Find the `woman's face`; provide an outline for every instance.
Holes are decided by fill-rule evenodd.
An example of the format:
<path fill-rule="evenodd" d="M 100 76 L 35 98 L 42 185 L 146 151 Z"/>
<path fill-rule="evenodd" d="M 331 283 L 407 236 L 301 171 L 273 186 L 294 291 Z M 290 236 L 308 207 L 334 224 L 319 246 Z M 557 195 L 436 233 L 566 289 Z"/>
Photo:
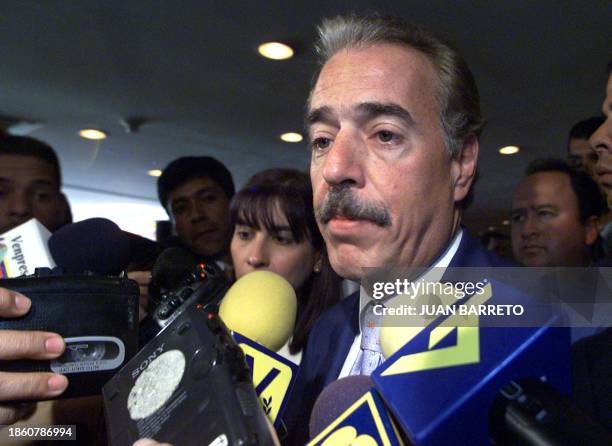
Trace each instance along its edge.
<path fill-rule="evenodd" d="M 277 208 L 274 214 L 274 223 L 277 230 L 271 234 L 263 225 L 258 229 L 243 225 L 236 225 L 231 243 L 231 255 L 237 279 L 250 272 L 258 270 L 265 270 L 275 272 L 283 277 L 297 290 L 303 285 L 313 272 L 315 261 L 317 254 L 309 239 L 305 239 L 298 243 L 293 237 L 286 218 Z"/>

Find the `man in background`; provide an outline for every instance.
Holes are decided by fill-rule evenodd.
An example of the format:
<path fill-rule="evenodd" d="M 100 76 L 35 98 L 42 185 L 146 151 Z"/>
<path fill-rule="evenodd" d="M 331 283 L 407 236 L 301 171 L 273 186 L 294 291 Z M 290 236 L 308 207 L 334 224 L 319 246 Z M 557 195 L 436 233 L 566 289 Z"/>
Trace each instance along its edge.
<path fill-rule="evenodd" d="M 533 161 L 526 170 L 527 175 L 514 192 L 512 208 L 512 245 L 515 259 L 524 265 L 534 267 L 587 266 L 593 261 L 593 247 L 598 237 L 597 220 L 604 210 L 604 202 L 596 183 L 585 172 L 572 169 L 563 160 L 551 159 Z"/>
<path fill-rule="evenodd" d="M 578 122 L 570 129 L 567 147 L 567 160 L 569 165 L 575 169 L 584 171 L 594 179 L 596 179 L 594 168 L 597 161 L 597 155 L 589 142 L 590 137 L 605 120 L 601 117 L 592 117 Z"/>
<path fill-rule="evenodd" d="M 593 134 L 589 141 L 594 150 L 597 155 L 597 161 L 595 165 L 595 173 L 600 186 L 606 195 L 608 210 L 600 219 L 599 226 L 604 252 L 607 257 L 612 257 L 612 60 L 607 65 L 607 73 L 608 77 L 606 89 L 606 95 L 603 102 L 602 111 L 605 117 L 605 121 L 601 125 Z"/>
<path fill-rule="evenodd" d="M 202 156 L 200 157 L 181 157 L 169 163 L 160 176 L 157 185 L 159 201 L 170 217 L 173 229 L 178 239 L 178 245 L 185 248 L 192 254 L 203 261 L 215 261 L 225 270 L 231 263 L 229 256 L 229 245 L 232 235 L 229 218 L 229 203 L 235 192 L 235 187 L 231 173 L 222 163 L 212 157 Z M 148 290 L 151 279 L 151 271 L 131 271 L 128 276 L 139 284 L 140 292 L 140 317 L 143 318 L 148 309 Z"/>
<path fill-rule="evenodd" d="M 229 203 L 235 192 L 235 187 L 231 173 L 222 163 L 211 157 L 204 156 L 200 157 L 182 157 L 171 162 L 164 170 L 158 181 L 158 195 L 160 202 L 170 217 L 174 230 L 182 245 L 189 249 L 193 254 L 208 259 L 229 262 L 228 251 L 231 238 L 231 228 L 229 222 Z"/>
<path fill-rule="evenodd" d="M 5 232 L 25 222 L 34 217 L 52 232 L 71 220 L 68 202 L 65 196 L 61 191 L 62 177 L 58 158 L 53 148 L 41 141 L 27 137 L 6 135 L 0 137 L 0 234 Z"/>

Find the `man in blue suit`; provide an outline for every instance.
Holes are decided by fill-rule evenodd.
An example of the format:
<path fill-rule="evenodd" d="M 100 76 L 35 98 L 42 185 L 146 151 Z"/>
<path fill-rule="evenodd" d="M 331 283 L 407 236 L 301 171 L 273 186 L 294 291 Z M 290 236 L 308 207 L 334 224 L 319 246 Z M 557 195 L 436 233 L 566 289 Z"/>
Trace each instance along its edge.
<path fill-rule="evenodd" d="M 364 276 L 363 267 L 406 267 L 493 266 L 500 262 L 461 229 L 461 215 L 475 178 L 482 121 L 478 91 L 469 68 L 457 52 L 428 32 L 397 19 L 377 17 L 339 17 L 322 23 L 318 47 L 322 66 L 308 101 L 306 121 L 312 148 L 311 169 L 316 217 L 327 247 L 333 268 L 345 279 L 359 280 Z M 286 444 L 302 444 L 306 441 L 308 421 L 315 399 L 327 384 L 345 375 L 370 372 L 363 365 L 372 359 L 367 357 L 361 340 L 359 295 L 355 294 L 344 300 L 321 317 L 311 333 L 302 361 L 300 373 L 286 421 L 291 433 Z M 374 367 L 385 358 L 374 358 Z"/>

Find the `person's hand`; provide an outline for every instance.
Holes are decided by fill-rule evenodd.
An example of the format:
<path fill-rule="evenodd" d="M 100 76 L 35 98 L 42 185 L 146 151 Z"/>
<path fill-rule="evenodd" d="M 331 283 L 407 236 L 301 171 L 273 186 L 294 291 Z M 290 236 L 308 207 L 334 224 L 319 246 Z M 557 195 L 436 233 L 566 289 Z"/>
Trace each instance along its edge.
<path fill-rule="evenodd" d="M 133 444 L 133 446 L 173 446 L 169 443 L 159 443 L 154 440 L 146 438 L 142 439 L 140 439 Z"/>
<path fill-rule="evenodd" d="M 147 314 L 148 303 L 149 297 L 149 284 L 151 280 L 151 271 L 132 271 L 127 273 L 129 278 L 137 282 L 139 289 L 140 296 L 139 299 L 139 320 L 141 321 Z"/>
<path fill-rule="evenodd" d="M 15 400 L 43 400 L 53 398 L 64 392 L 68 385 L 68 381 L 65 376 L 48 372 L 14 373 L 0 372 L 0 425 L 11 424 L 30 415 L 33 411 L 34 403 L 14 403 Z M 64 352 L 65 346 L 64 340 L 56 333 L 38 331 L 0 330 L 0 360 L 34 359 L 45 360 L 57 358 Z M 19 293 L 0 288 L 0 318 L 11 318 L 23 316 L 28 312 L 31 306 L 31 300 Z"/>

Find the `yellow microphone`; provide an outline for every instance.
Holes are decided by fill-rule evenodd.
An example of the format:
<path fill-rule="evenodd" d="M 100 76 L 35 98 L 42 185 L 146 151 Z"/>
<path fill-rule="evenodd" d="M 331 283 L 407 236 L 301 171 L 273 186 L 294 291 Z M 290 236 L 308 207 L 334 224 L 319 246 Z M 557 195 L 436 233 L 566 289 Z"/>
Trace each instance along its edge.
<path fill-rule="evenodd" d="M 297 299 L 293 287 L 280 275 L 267 271 L 256 271 L 243 276 L 228 290 L 219 307 L 219 315 L 228 328 L 233 331 L 235 339 L 244 352 L 246 360 L 252 371 L 252 380 L 265 412 L 277 428 L 280 424 L 281 416 L 297 374 L 297 366 L 274 352 L 282 348 L 293 333 L 297 309 Z"/>
<path fill-rule="evenodd" d="M 297 299 L 293 287 L 281 275 L 268 271 L 254 271 L 240 278 L 228 291 L 220 304 L 219 315 L 228 328 L 241 334 L 273 351 L 279 351 L 292 335 L 295 323 L 297 307 Z"/>

